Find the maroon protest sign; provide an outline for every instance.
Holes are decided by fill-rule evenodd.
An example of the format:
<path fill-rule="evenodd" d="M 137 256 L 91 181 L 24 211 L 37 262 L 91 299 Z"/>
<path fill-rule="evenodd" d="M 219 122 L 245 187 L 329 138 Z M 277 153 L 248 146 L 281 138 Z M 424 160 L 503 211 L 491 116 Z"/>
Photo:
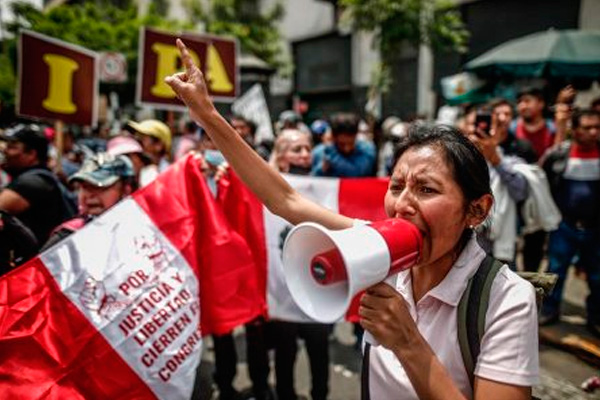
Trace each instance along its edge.
<path fill-rule="evenodd" d="M 179 52 L 175 44 L 178 35 L 141 27 L 140 32 L 139 48 L 138 75 L 136 94 L 136 101 L 138 105 L 146 105 L 158 108 L 169 109 L 185 109 L 183 103 L 177 99 L 171 88 L 164 82 L 164 78 L 183 69 Z M 207 49 L 207 43 L 196 40 L 186 40 L 186 44 L 195 63 L 200 65 L 204 72 Z"/>
<path fill-rule="evenodd" d="M 237 61 L 238 59 L 238 42 L 234 39 L 211 35 L 201 35 L 190 33 L 185 33 L 182 37 L 184 41 L 193 40 L 201 40 L 207 43 L 208 47 L 207 52 L 206 69 L 205 73 L 207 80 L 209 91 L 215 100 L 220 101 L 233 101 L 239 94 L 239 70 Z"/>
<path fill-rule="evenodd" d="M 59 120 L 66 123 L 95 126 L 97 121 L 98 75 L 97 66 L 97 57 L 96 53 L 81 47 L 31 31 L 22 31 L 20 36 L 17 101 L 17 113 L 22 116 L 54 120 Z"/>

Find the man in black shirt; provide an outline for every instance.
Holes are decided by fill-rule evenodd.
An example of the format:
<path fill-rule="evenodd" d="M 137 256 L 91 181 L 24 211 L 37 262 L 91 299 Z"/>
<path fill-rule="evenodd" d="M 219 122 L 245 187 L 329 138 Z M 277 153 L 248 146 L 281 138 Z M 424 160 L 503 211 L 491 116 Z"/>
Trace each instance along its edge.
<path fill-rule="evenodd" d="M 7 143 L 4 151 L 5 159 L 2 168 L 11 176 L 12 180 L 0 193 L 0 209 L 19 218 L 36 236 L 38 243 L 43 243 L 47 240 L 52 229 L 65 220 L 66 214 L 64 208 L 63 195 L 57 179 L 48 169 L 46 165 L 48 160 L 48 142 L 40 127 L 36 125 L 19 125 L 11 129 L 6 130 L 0 139 Z"/>

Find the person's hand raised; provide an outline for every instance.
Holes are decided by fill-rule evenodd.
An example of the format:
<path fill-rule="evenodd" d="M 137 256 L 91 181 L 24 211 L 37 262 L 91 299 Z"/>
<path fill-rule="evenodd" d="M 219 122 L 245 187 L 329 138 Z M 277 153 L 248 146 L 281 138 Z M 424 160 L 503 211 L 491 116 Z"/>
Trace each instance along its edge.
<path fill-rule="evenodd" d="M 571 86 L 573 85 L 567 85 L 567 86 L 561 89 L 557 96 L 556 103 L 559 104 L 563 104 L 572 105 L 574 101 L 577 94 L 576 90 Z"/>
<path fill-rule="evenodd" d="M 200 69 L 195 65 L 187 48 L 181 39 L 177 39 L 176 44 L 180 52 L 185 71 L 174 74 L 165 78 L 165 82 L 172 88 L 180 100 L 182 100 L 189 109 L 192 118 L 202 125 L 212 112 L 214 107 L 209 95 L 205 79 Z"/>
<path fill-rule="evenodd" d="M 483 134 L 476 131 L 476 133 L 468 136 L 469 140 L 475 145 L 486 159 L 489 162 L 494 166 L 499 164 L 501 160 L 499 154 L 498 156 L 497 147 L 498 145 L 494 130 L 492 135 Z"/>

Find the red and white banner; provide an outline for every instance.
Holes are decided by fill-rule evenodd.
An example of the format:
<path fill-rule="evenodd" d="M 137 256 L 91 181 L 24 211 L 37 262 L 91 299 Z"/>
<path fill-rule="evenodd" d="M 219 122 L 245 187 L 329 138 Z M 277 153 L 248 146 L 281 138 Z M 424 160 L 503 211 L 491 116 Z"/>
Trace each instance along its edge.
<path fill-rule="evenodd" d="M 267 313 L 270 318 L 296 322 L 307 322 L 311 321 L 294 302 L 286 285 L 282 267 L 282 251 L 285 238 L 293 226 L 286 221 L 270 213 L 245 187 L 236 176 L 232 175 L 229 180 L 222 185 L 219 195 L 223 208 L 234 228 L 248 240 L 252 240 L 249 246 L 253 251 L 258 268 L 259 281 L 267 296 Z M 388 183 L 388 179 L 368 178 L 345 179 L 333 178 L 322 178 L 293 175 L 285 175 L 286 180 L 304 196 L 323 206 L 346 216 L 369 221 L 381 220 L 385 218 L 383 202 Z M 348 320 L 356 321 L 357 303 L 356 299 L 347 315 Z"/>
<path fill-rule="evenodd" d="M 218 198 L 213 197 L 194 159 L 188 156 L 161 174 L 154 183 L 142 189 L 81 229 L 25 265 L 0 278 L 0 392 L 4 398 L 35 399 L 151 398 L 166 399 L 190 399 L 202 347 L 202 336 L 213 333 L 225 333 L 259 315 L 291 321 L 308 321 L 305 315 L 294 305 L 282 276 L 281 249 L 290 225 L 267 211 L 234 175 L 220 181 Z M 376 179 L 334 179 L 287 176 L 288 181 L 306 196 L 333 210 L 355 218 L 377 220 L 383 218 L 383 197 L 388 181 Z"/>
<path fill-rule="evenodd" d="M 224 214 L 212 196 L 193 158 L 188 157 L 165 172 L 154 182 L 35 259 L 0 279 L 0 392 L 3 398 L 36 399 L 150 398 L 171 399 L 189 399 L 202 347 L 202 335 L 214 332 L 224 333 L 264 311 L 255 277 L 255 263 L 244 239 L 228 227 Z"/>

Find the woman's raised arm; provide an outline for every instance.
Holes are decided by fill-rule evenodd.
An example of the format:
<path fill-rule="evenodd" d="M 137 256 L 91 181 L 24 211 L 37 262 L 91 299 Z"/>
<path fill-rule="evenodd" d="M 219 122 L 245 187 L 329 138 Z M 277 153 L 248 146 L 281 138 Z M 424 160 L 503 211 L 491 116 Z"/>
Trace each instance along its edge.
<path fill-rule="evenodd" d="M 308 221 L 317 222 L 331 229 L 341 229 L 351 227 L 353 223 L 352 219 L 335 213 L 303 197 L 290 186 L 286 181 L 246 144 L 240 136 L 218 112 L 211 101 L 203 75 L 199 68 L 195 65 L 185 45 L 179 38 L 176 42 L 186 71 L 164 78 L 177 95 L 187 106 L 193 119 L 203 127 L 244 183 L 251 189 L 270 211 L 293 224 Z"/>

